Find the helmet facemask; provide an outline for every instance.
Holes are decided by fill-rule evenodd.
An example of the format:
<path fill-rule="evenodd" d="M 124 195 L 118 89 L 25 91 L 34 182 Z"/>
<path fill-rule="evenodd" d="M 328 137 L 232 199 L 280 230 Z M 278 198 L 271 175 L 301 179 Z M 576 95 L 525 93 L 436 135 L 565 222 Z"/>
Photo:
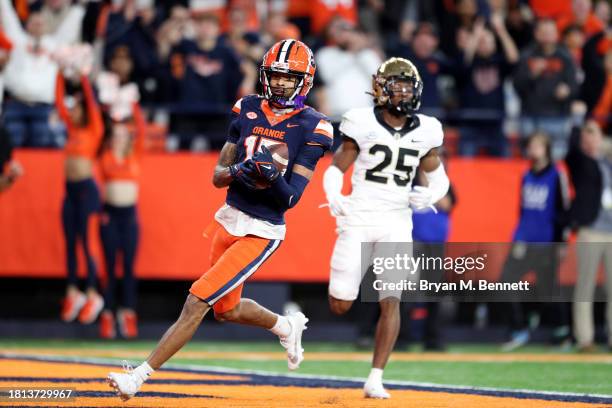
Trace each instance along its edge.
<path fill-rule="evenodd" d="M 421 81 L 413 77 L 403 76 L 392 76 L 394 77 L 378 78 L 376 80 L 381 88 L 381 94 L 379 97 L 380 104 L 384 105 L 390 113 L 397 116 L 408 115 L 413 115 L 419 109 L 423 85 Z M 395 100 L 397 95 L 402 98 L 399 101 Z"/>
<path fill-rule="evenodd" d="M 310 75 L 299 72 L 292 71 L 286 68 L 278 67 L 274 67 L 275 63 L 271 68 L 263 67 L 260 68 L 260 80 L 263 90 L 263 96 L 273 105 L 283 108 L 289 108 L 300 109 L 304 107 L 306 96 L 312 85 L 312 80 Z M 292 88 L 288 88 L 279 86 L 275 87 L 272 86 L 272 76 L 275 74 L 295 78 L 295 84 Z"/>
<path fill-rule="evenodd" d="M 393 57 L 382 63 L 377 72 L 373 77 L 372 92 L 371 94 L 374 98 L 374 103 L 378 106 L 385 107 L 388 112 L 396 116 L 409 116 L 414 115 L 420 106 L 423 84 L 417 69 L 410 61 L 402 58 Z"/>

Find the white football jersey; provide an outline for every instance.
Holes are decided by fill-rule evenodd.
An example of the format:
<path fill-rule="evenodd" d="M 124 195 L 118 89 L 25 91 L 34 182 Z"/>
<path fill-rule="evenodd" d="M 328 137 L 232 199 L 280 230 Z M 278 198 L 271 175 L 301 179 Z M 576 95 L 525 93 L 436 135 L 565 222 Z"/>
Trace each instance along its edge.
<path fill-rule="evenodd" d="M 381 220 L 392 218 L 393 213 L 403 217 L 411 218 L 408 196 L 421 159 L 432 149 L 441 146 L 443 142 L 442 126 L 438 119 L 418 113 L 412 124 L 407 124 L 402 130 L 396 130 L 385 123 L 382 119 L 382 114 L 378 119 L 374 108 L 351 109 L 344 114 L 339 128 L 342 133 L 356 142 L 360 150 L 359 154 L 355 162 L 352 177 L 352 192 L 350 196 L 350 214 L 342 221 L 344 225 L 368 225 L 379 224 Z"/>

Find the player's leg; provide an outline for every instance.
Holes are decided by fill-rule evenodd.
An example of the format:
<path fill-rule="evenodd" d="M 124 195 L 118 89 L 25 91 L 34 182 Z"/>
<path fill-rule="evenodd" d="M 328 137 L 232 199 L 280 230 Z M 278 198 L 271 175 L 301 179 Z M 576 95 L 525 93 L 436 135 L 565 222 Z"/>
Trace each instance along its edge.
<path fill-rule="evenodd" d="M 159 368 L 186 344 L 193 336 L 205 315 L 213 304 L 233 290 L 233 285 L 240 285 L 242 280 L 246 279 L 278 246 L 281 242 L 265 240 L 264 250 L 258 253 L 256 257 L 248 257 L 248 252 L 235 253 L 237 237 L 233 237 L 222 228 L 217 228 L 214 232 L 211 252 L 213 265 L 201 278 L 194 282 L 178 319 L 166 332 L 146 361 L 133 370 L 128 370 L 128 373 L 110 373 L 108 377 L 109 383 L 123 400 L 127 400 L 136 394 L 144 382 L 152 374 L 154 370 Z M 219 256 L 215 263 L 215 256 Z"/>
<path fill-rule="evenodd" d="M 211 268 L 199 279 L 193 284 L 180 316 L 176 322 L 165 334 L 147 360 L 151 368 L 157 369 L 183 346 L 192 337 L 203 318 L 210 308 L 232 290 L 233 283 L 240 285 L 240 279 L 244 280 L 277 248 L 280 242 L 260 239 L 257 246 L 249 246 L 247 251 L 244 245 L 238 247 L 239 241 L 234 239 L 222 228 L 217 230 L 213 239 L 214 252 L 218 252 L 220 247 L 227 248 Z"/>
<path fill-rule="evenodd" d="M 400 324 L 400 304 L 398 298 L 389 297 L 380 301 L 380 315 L 376 326 L 374 352 L 372 363 L 372 368 L 364 387 L 364 392 L 366 397 L 377 398 L 390 398 L 389 394 L 384 388 L 382 382 L 383 371 L 388 361 L 390 355 L 393 349 L 399 334 Z"/>
<path fill-rule="evenodd" d="M 372 368 L 364 387 L 364 393 L 366 397 L 375 398 L 389 398 L 390 394 L 384 389 L 382 381 L 383 371 L 398 338 L 400 327 L 400 307 L 401 291 L 378 292 L 380 309 L 380 315 L 376 327 L 374 352 L 372 362 Z M 411 226 L 405 222 L 398 221 L 395 225 L 370 230 L 369 239 L 375 241 L 373 257 L 394 257 L 398 254 L 405 253 L 412 256 L 412 247 Z M 385 271 L 382 275 L 378 275 L 378 279 L 382 279 L 394 283 L 404 279 L 416 280 L 417 274 L 408 275 L 408 271 Z"/>
<path fill-rule="evenodd" d="M 330 309 L 334 314 L 339 315 L 345 314 L 351 307 L 353 303 L 358 296 L 360 283 L 362 278 L 361 269 L 361 259 L 359 255 L 361 252 L 361 243 L 363 239 L 363 235 L 359 229 L 355 228 L 342 230 L 338 235 L 331 258 L 330 279 L 328 288 Z"/>
<path fill-rule="evenodd" d="M 222 268 L 230 271 L 224 275 L 231 277 L 227 284 L 221 285 L 214 282 L 206 275 L 201 279 L 195 282 L 191 289 L 191 293 L 201 297 L 206 301 L 214 305 L 215 317 L 221 321 L 226 321 L 268 329 L 278 336 L 283 347 L 288 351 L 288 369 L 297 369 L 303 358 L 303 350 L 301 346 L 302 333 L 306 328 L 307 318 L 300 312 L 287 316 L 282 316 L 272 312 L 250 299 L 241 299 L 242 287 L 242 282 L 256 271 L 259 266 L 264 263 L 280 245 L 280 240 L 270 240 L 253 236 L 234 237 L 235 241 L 228 250 L 224 252 L 216 262 L 215 267 Z M 222 289 L 215 290 L 211 288 L 211 284 Z"/>

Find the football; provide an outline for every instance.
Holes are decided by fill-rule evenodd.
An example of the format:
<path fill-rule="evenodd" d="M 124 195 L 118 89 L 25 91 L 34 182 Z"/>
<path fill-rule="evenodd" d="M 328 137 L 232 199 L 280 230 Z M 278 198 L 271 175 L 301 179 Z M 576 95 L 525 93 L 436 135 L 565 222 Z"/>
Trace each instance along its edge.
<path fill-rule="evenodd" d="M 289 159 L 288 149 L 286 144 L 282 143 L 277 143 L 266 146 L 272 155 L 274 162 L 274 164 L 282 175 L 283 175 L 287 167 Z M 256 189 L 264 189 L 270 186 L 269 182 L 261 175 L 256 181 Z"/>

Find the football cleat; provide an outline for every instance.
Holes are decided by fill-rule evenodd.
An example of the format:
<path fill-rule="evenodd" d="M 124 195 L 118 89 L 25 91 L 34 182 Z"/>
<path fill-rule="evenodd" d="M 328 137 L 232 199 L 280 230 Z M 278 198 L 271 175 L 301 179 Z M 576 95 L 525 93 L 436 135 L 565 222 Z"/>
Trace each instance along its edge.
<path fill-rule="evenodd" d="M 124 373 L 117 373 L 111 372 L 107 377 L 107 381 L 109 385 L 124 402 L 135 396 L 144 382 L 144 379 L 140 377 L 126 361 L 123 361 L 123 365 Z"/>
<path fill-rule="evenodd" d="M 363 388 L 364 394 L 366 398 L 385 399 L 390 398 L 390 394 L 386 391 L 381 382 L 377 382 L 371 381 L 373 382 L 366 382 Z"/>
<path fill-rule="evenodd" d="M 296 370 L 304 359 L 303 354 L 304 350 L 302 347 L 302 332 L 307 329 L 306 324 L 309 320 L 302 312 L 297 312 L 286 317 L 288 320 L 291 327 L 291 331 L 289 335 L 285 337 L 280 337 L 280 344 L 287 350 L 288 364 L 289 370 Z"/>

